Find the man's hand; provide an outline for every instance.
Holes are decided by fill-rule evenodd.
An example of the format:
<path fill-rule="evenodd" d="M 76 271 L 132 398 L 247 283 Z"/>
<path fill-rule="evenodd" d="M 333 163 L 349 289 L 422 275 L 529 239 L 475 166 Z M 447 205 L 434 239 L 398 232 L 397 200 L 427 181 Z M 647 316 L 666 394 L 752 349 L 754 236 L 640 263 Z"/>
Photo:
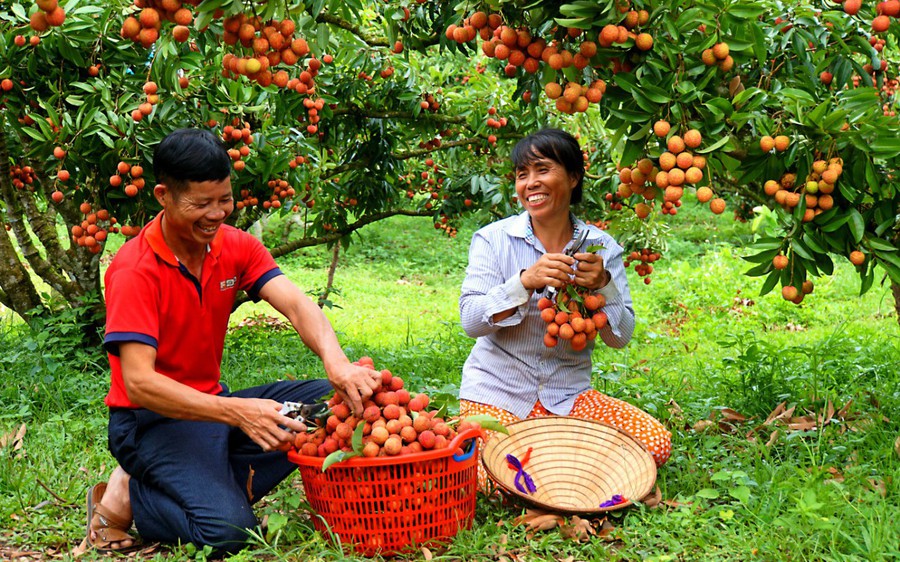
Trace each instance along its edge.
<path fill-rule="evenodd" d="M 301 432 L 306 431 L 306 427 L 301 421 L 279 414 L 282 405 L 276 401 L 267 399 L 227 397 L 227 406 L 230 410 L 236 426 L 246 434 L 265 451 L 270 451 L 282 449 L 284 444 L 292 442 L 294 437 L 294 432 Z"/>
<path fill-rule="evenodd" d="M 335 390 L 350 407 L 355 415 L 360 416 L 363 412 L 362 402 L 372 396 L 374 392 L 381 384 L 381 376 L 380 372 L 370 368 L 352 364 L 348 362 L 327 372 L 328 378 Z"/>

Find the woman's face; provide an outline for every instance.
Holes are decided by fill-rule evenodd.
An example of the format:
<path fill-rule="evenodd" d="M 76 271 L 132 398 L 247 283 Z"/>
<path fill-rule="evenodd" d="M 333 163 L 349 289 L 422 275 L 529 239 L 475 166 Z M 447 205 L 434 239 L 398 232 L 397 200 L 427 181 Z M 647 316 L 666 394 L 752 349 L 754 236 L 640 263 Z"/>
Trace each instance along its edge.
<path fill-rule="evenodd" d="M 515 185 L 518 199 L 525 209 L 533 219 L 552 218 L 562 215 L 568 216 L 569 212 L 572 193 L 578 182 L 578 177 L 568 173 L 562 164 L 541 155 L 537 155 L 532 161 L 518 168 L 515 173 L 516 180 Z"/>

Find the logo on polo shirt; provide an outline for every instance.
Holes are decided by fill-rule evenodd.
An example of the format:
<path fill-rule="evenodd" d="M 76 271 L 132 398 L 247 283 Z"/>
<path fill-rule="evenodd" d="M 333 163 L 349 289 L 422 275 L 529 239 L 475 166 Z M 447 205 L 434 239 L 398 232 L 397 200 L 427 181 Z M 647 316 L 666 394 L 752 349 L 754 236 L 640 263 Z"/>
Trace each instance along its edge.
<path fill-rule="evenodd" d="M 234 277 L 229 279 L 221 281 L 220 284 L 220 291 L 225 291 L 232 288 L 236 285 L 237 277 Z"/>

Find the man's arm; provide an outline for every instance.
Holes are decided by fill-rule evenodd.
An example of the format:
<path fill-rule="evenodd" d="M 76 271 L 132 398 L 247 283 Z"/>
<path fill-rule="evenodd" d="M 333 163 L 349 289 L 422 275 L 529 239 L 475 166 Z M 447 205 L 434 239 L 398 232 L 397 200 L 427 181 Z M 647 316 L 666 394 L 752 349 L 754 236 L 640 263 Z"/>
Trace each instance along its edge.
<path fill-rule="evenodd" d="M 167 417 L 186 420 L 219 422 L 238 427 L 265 450 L 274 450 L 281 444 L 292 439 L 294 435 L 278 426 L 283 426 L 296 431 L 303 431 L 302 423 L 279 414 L 281 406 L 277 401 L 264 399 L 225 397 L 204 393 L 174 380 L 155 371 L 156 349 L 150 345 L 134 342 L 122 342 L 119 347 L 124 384 L 130 400 L 143 407 Z"/>
<path fill-rule="evenodd" d="M 362 414 L 362 402 L 371 396 L 381 383 L 380 373 L 369 368 L 351 364 L 341 348 L 331 324 L 320 308 L 286 277 L 282 275 L 271 279 L 260 289 L 259 296 L 268 302 L 289 320 L 305 345 L 321 358 L 329 381 L 356 414 Z"/>

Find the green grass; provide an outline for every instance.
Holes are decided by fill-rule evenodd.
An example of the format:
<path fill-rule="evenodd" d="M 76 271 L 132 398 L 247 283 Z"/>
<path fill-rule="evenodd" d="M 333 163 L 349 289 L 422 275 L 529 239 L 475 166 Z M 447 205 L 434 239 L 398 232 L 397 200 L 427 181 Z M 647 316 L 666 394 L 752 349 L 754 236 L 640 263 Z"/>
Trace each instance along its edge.
<path fill-rule="evenodd" d="M 639 406 L 664 420 L 673 431 L 674 455 L 657 475 L 663 496 L 679 505 L 661 509 L 632 508 L 611 518 L 616 530 L 607 538 L 577 544 L 553 530 L 528 537 L 524 528 L 510 524 L 521 511 L 481 496 L 473 529 L 461 532 L 441 557 L 445 560 L 498 559 L 500 546 L 528 560 L 643 560 L 900 560 L 895 518 L 900 508 L 900 457 L 893 451 L 900 417 L 900 333 L 889 289 L 877 286 L 859 298 L 859 281 L 849 264 L 839 263 L 832 278 L 817 280 L 815 290 L 800 307 L 784 302 L 777 293 L 759 297 L 760 280 L 743 277 L 748 264 L 737 258 L 750 236 L 748 225 L 701 212 L 688 203 L 674 221 L 669 247 L 647 286 L 629 272 L 638 321 L 633 342 L 620 351 L 597 347 L 595 354 L 595 387 Z M 80 542 L 84 531 L 83 494 L 92 483 L 107 477 L 114 463 L 105 448 L 105 359 L 95 350 L 74 348 L 72 333 L 27 334 L 19 323 L 0 323 L 0 435 L 14 434 L 24 423 L 27 429 L 21 448 L 0 448 L 0 550 L 0 559 L 17 549 L 64 555 Z M 457 301 L 474 224 L 464 224 L 457 239 L 438 236 L 426 220 L 398 218 L 368 227 L 341 258 L 335 281 L 334 307 L 326 309 L 350 358 L 366 355 L 407 379 L 407 386 L 433 393 L 454 391 L 471 344 L 458 325 Z M 236 388 L 287 376 L 322 376 L 321 366 L 291 332 L 262 327 L 234 328 L 228 338 L 223 368 L 225 380 Z M 341 552 L 312 530 L 296 477 L 262 502 L 257 513 L 287 523 L 233 559 L 340 560 Z M 830 400 L 839 408 L 852 399 L 851 420 L 837 420 L 811 432 L 782 431 L 768 447 L 771 428 L 760 427 L 770 411 L 782 401 L 803 411 L 820 412 Z M 312 292 L 323 286 L 331 252 L 319 247 L 278 260 L 291 279 Z M 728 431 L 692 429 L 726 406 L 751 418 Z M 154 554 L 153 559 L 185 560 L 203 556 L 187 548 L 172 547 Z M 233 322 L 258 314 L 274 314 L 264 305 L 247 304 L 234 313 Z"/>

